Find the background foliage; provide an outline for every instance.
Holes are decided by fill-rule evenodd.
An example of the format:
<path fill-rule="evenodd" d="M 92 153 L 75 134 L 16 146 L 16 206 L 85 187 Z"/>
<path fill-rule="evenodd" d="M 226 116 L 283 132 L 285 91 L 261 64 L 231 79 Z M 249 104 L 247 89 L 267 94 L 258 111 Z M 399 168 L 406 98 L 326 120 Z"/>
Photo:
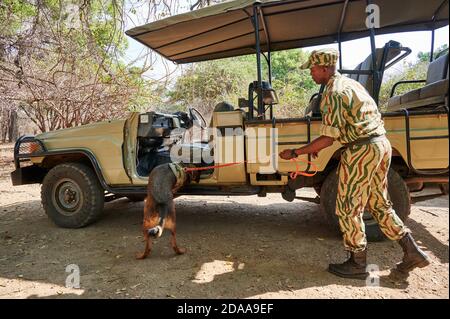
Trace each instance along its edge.
<path fill-rule="evenodd" d="M 85 124 L 108 119 L 125 118 L 129 111 L 159 110 L 167 112 L 185 109 L 190 106 L 196 107 L 208 117 L 216 103 L 227 101 L 237 107 L 239 97 L 247 97 L 248 85 L 256 79 L 256 62 L 254 56 L 245 56 L 193 64 L 170 70 L 166 61 L 158 62 L 166 67 L 166 74 L 158 79 L 146 77 L 146 72 L 155 68 L 158 58 L 153 51 L 144 48 L 141 54 L 132 61 L 126 61 L 125 57 L 128 44 L 124 31 L 134 26 L 129 21 L 139 25 L 185 11 L 193 10 L 217 3 L 223 0 L 188 0 L 184 1 L 168 0 L 0 0 L 0 141 L 14 141 L 20 134 L 41 132 Z M 300 71 L 297 67 L 307 59 L 307 54 L 300 49 L 272 53 L 273 88 L 278 92 L 280 103 L 274 107 L 276 117 L 302 117 L 310 98 L 318 89 L 307 71 Z M 381 90 L 380 105 L 386 105 L 392 85 L 399 80 L 425 79 L 429 53 L 421 52 L 414 63 L 400 65 L 401 71 L 386 79 Z M 418 85 L 411 84 L 400 87 L 397 94 L 413 89 Z M 267 66 L 264 67 L 264 77 L 267 81 Z"/>

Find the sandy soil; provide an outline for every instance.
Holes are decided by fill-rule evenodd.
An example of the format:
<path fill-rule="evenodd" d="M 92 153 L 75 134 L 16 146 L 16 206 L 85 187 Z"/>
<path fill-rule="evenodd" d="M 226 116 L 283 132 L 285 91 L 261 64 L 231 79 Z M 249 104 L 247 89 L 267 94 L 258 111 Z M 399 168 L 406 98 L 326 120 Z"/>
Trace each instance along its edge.
<path fill-rule="evenodd" d="M 134 260 L 134 255 L 143 249 L 141 230 L 143 203 L 134 203 L 121 199 L 105 204 L 104 215 L 100 221 L 86 228 L 74 230 L 58 228 L 46 217 L 40 202 L 40 184 L 12 187 L 7 175 L 11 170 L 11 154 L 0 147 L 3 162 L 0 167 L 0 211 L 0 298 L 405 298 L 449 298 L 449 197 L 443 196 L 413 205 L 410 219 L 406 221 L 418 242 L 432 258 L 432 264 L 426 268 L 414 270 L 408 277 L 400 277 L 389 269 L 402 258 L 401 248 L 394 242 L 387 241 L 369 244 L 369 262 L 378 266 L 379 285 L 368 286 L 365 281 L 343 279 L 329 274 L 326 270 L 329 261 L 342 261 L 346 257 L 340 240 L 324 221 L 316 204 L 300 201 L 287 203 L 277 194 L 270 194 L 266 198 L 250 197 L 181 197 L 176 200 L 178 240 L 179 246 L 187 248 L 186 255 L 176 256 L 169 245 L 169 233 L 165 232 L 155 244 L 151 256 L 143 261 Z M 80 273 L 80 289 L 66 288 L 67 265 L 78 265 Z M 297 192 L 302 196 L 315 196 L 312 188 Z"/>

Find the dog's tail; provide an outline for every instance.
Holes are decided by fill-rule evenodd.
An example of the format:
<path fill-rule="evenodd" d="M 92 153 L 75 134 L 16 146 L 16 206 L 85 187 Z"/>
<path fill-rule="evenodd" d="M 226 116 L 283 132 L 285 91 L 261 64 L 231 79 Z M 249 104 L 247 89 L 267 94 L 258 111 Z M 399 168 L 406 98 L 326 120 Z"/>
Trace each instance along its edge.
<path fill-rule="evenodd" d="M 160 216 L 158 225 L 152 228 L 148 229 L 148 235 L 153 236 L 151 237 L 157 238 L 161 237 L 162 234 L 164 229 L 165 219 L 168 214 L 168 212 L 169 208 L 167 204 L 158 204 L 156 205 L 156 209 L 159 213 L 159 217 Z"/>

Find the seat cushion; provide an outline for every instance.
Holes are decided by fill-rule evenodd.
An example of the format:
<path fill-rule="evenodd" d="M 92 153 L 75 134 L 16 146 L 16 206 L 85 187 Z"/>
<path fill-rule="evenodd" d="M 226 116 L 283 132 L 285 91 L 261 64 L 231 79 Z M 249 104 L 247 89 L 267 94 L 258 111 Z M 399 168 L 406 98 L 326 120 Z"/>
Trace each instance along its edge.
<path fill-rule="evenodd" d="M 410 91 L 400 96 L 395 96 L 389 99 L 387 109 L 390 111 L 394 111 L 403 108 L 413 108 L 442 103 L 444 99 L 444 96 L 448 96 L 448 54 L 442 56 L 429 64 L 426 83 L 424 87 Z"/>
<path fill-rule="evenodd" d="M 431 84 L 429 84 L 420 89 L 420 97 L 421 99 L 426 98 L 437 96 L 442 96 L 448 94 L 449 85 L 449 81 L 448 79 L 444 79 Z"/>

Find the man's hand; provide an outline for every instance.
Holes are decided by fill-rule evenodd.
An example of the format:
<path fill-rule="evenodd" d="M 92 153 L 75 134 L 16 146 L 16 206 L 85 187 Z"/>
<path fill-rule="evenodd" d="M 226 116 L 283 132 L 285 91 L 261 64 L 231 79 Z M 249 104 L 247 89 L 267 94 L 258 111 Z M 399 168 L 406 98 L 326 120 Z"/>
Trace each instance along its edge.
<path fill-rule="evenodd" d="M 310 143 L 295 150 L 296 151 L 294 154 L 294 149 L 289 149 L 282 151 L 279 155 L 282 159 L 287 160 L 291 160 L 289 159 L 295 158 L 300 155 L 311 154 L 313 159 L 317 158 L 319 152 L 323 149 L 332 145 L 335 139 L 327 136 L 321 136 Z"/>
<path fill-rule="evenodd" d="M 295 158 L 298 156 L 295 154 L 293 149 L 287 149 L 279 153 L 279 155 L 282 159 L 287 160 L 291 160 L 289 159 Z"/>
<path fill-rule="evenodd" d="M 295 150 L 293 149 L 288 149 L 279 153 L 279 155 L 282 159 L 286 160 L 290 160 L 290 159 L 298 157 L 298 155 L 293 152 Z M 312 159 L 316 159 L 318 156 L 318 152 L 313 152 L 311 153 Z"/>

